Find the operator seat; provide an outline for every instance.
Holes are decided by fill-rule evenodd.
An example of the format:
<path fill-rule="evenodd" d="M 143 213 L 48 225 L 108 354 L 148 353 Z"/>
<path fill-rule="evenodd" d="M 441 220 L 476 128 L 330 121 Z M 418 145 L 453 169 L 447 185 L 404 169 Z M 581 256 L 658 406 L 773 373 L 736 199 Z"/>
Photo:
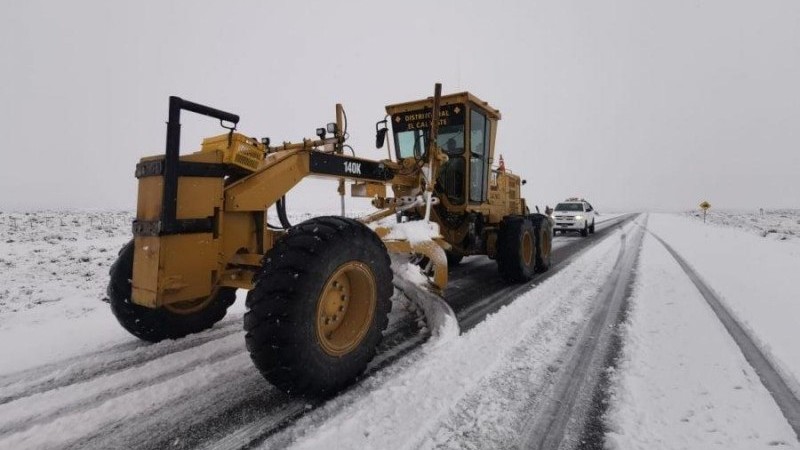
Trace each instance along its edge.
<path fill-rule="evenodd" d="M 459 154 L 464 152 L 462 148 L 460 153 L 454 139 L 451 138 L 446 141 L 445 150 L 449 157 L 448 161 L 444 163 L 440 170 L 439 176 L 437 180 L 437 190 L 443 193 L 447 196 L 449 202 L 453 204 L 463 204 L 464 200 L 464 191 L 466 166 L 464 157 Z"/>

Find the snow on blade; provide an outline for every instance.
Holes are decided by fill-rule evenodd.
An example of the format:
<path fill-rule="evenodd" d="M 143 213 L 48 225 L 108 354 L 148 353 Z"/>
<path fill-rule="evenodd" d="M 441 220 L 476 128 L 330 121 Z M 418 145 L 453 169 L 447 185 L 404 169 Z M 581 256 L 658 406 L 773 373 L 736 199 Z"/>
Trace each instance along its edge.
<path fill-rule="evenodd" d="M 431 282 L 421 273 L 419 267 L 407 262 L 393 265 L 395 276 L 394 283 L 403 294 L 423 310 L 426 322 L 433 336 L 441 339 L 449 337 L 454 337 L 460 335 L 460 330 L 456 316 L 449 304 L 440 296 L 429 291 L 427 287 Z"/>
<path fill-rule="evenodd" d="M 384 239 L 391 240 L 408 240 L 411 245 L 429 241 L 436 237 L 439 237 L 440 233 L 438 224 L 434 222 L 427 222 L 423 220 L 418 220 L 392 224 L 386 224 L 382 225 L 391 231 Z"/>

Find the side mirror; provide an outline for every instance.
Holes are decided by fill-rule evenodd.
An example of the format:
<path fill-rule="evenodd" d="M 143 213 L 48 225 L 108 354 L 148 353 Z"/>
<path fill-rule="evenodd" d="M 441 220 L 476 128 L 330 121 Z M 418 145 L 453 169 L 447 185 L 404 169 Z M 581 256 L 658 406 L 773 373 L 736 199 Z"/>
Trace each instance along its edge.
<path fill-rule="evenodd" d="M 376 123 L 376 148 L 382 148 L 385 142 L 386 135 L 388 131 L 387 120 L 383 120 Z"/>

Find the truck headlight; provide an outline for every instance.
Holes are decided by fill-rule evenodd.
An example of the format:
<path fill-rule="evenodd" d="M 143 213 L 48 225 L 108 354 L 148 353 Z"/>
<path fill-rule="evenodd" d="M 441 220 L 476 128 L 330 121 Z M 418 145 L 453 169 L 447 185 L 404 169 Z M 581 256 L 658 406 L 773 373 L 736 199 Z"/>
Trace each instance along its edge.
<path fill-rule="evenodd" d="M 575 216 L 575 220 L 583 220 L 584 217 L 580 215 L 576 215 L 578 216 Z"/>

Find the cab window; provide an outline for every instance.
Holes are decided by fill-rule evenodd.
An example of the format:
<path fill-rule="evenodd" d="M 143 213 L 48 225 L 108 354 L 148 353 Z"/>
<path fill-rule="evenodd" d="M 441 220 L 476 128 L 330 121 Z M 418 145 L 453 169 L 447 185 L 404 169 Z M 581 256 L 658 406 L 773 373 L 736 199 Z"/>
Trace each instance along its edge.
<path fill-rule="evenodd" d="M 427 145 L 429 129 L 399 131 L 396 135 L 397 140 L 396 142 L 399 158 L 402 159 L 414 157 L 419 158 L 428 150 Z M 441 126 L 437 140 L 437 145 L 441 148 L 449 155 L 461 155 L 464 151 L 464 125 Z"/>
<path fill-rule="evenodd" d="M 392 124 L 398 159 L 415 158 L 422 158 L 428 150 L 432 110 L 430 108 L 415 110 L 392 115 Z M 463 104 L 449 104 L 441 106 L 440 111 L 437 145 L 449 155 L 462 155 L 465 150 L 465 109 Z"/>
<path fill-rule="evenodd" d="M 423 154 L 426 148 L 427 130 L 410 130 L 397 133 L 396 138 L 396 146 L 399 159 L 411 158 L 412 157 L 420 158 Z"/>
<path fill-rule="evenodd" d="M 481 202 L 485 200 L 485 194 L 487 170 L 487 155 L 489 140 L 489 124 L 485 115 L 478 110 L 472 109 L 470 116 L 470 198 L 471 202 Z"/>

